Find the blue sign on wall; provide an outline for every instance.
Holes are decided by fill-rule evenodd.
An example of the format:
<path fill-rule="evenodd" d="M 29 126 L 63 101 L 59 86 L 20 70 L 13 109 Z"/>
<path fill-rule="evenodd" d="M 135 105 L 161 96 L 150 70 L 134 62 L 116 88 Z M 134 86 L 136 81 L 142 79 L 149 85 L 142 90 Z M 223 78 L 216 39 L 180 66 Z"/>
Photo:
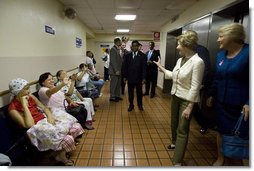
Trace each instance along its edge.
<path fill-rule="evenodd" d="M 45 25 L 45 32 L 50 34 L 55 35 L 55 31 L 52 27 Z"/>
<path fill-rule="evenodd" d="M 76 38 L 76 47 L 79 48 L 82 46 L 82 39 L 81 39 L 77 37 Z"/>

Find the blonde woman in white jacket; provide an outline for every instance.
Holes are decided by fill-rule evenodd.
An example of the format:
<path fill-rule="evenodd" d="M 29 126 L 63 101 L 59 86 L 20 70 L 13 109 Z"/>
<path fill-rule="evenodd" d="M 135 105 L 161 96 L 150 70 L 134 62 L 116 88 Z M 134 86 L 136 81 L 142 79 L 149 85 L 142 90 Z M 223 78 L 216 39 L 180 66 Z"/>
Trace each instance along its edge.
<path fill-rule="evenodd" d="M 160 63 L 160 59 L 158 62 L 154 61 L 157 65 L 160 70 L 165 73 L 165 79 L 172 79 L 173 82 L 171 92 L 172 97 L 171 100 L 171 122 L 172 140 L 172 144 L 167 147 L 170 149 L 175 149 L 174 154 L 173 161 L 174 165 L 182 165 L 184 156 L 188 141 L 189 127 L 190 126 L 191 114 L 194 104 L 195 103 L 199 102 L 199 93 L 204 71 L 204 63 L 202 59 L 198 55 L 195 51 L 197 44 L 198 38 L 194 35 L 186 33 L 181 35 L 177 38 L 178 42 L 177 49 L 181 58 L 179 58 L 173 70 L 173 71 L 166 70 Z"/>

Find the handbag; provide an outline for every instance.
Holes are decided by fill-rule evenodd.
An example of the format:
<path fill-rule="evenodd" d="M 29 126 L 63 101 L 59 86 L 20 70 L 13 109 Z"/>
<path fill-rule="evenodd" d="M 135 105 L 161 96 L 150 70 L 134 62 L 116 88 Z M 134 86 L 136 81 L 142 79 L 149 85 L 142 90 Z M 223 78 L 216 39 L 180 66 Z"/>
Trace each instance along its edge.
<path fill-rule="evenodd" d="M 84 106 L 83 104 L 79 104 L 78 106 L 74 106 L 66 105 L 66 102 L 68 105 L 66 98 L 64 101 L 64 105 L 66 112 L 70 114 L 77 119 L 80 124 L 81 124 L 84 129 L 85 125 L 85 124 L 87 116 L 87 111 Z"/>
<path fill-rule="evenodd" d="M 106 54 L 103 58 L 102 56 L 102 60 L 104 61 L 107 61 L 107 56 Z"/>
<path fill-rule="evenodd" d="M 222 151 L 224 155 L 225 156 L 230 158 L 239 159 L 249 159 L 249 138 L 244 138 L 240 137 L 240 127 L 244 118 L 244 114 L 242 113 L 237 122 L 233 131 L 233 134 L 229 135 L 222 135 Z"/>

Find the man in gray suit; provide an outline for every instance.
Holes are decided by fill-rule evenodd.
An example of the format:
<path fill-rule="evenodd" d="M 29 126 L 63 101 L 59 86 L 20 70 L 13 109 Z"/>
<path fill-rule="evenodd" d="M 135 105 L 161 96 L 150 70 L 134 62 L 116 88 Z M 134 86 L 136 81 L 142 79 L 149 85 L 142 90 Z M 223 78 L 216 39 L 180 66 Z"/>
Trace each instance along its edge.
<path fill-rule="evenodd" d="M 109 74 L 111 79 L 110 84 L 110 101 L 118 102 L 118 101 L 123 99 L 120 97 L 121 81 L 121 75 L 122 59 L 120 54 L 120 50 L 121 42 L 120 38 L 115 38 L 114 41 L 114 46 L 111 48 L 110 53 L 110 57 Z"/>

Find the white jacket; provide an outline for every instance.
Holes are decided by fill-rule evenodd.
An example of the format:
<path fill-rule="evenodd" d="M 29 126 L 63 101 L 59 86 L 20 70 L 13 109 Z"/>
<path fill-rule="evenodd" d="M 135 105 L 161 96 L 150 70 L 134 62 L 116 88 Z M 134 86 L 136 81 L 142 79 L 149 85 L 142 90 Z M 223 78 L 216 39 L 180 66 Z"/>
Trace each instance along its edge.
<path fill-rule="evenodd" d="M 171 94 L 176 96 L 182 99 L 192 102 L 199 102 L 200 98 L 199 93 L 202 82 L 202 80 L 204 72 L 204 68 L 205 66 L 203 60 L 197 55 L 199 54 L 195 54 L 187 61 L 185 63 L 181 68 L 180 64 L 181 65 L 182 58 L 178 59 L 177 63 L 172 72 L 168 70 L 166 70 L 165 75 L 165 79 L 172 79 L 173 82 L 172 87 Z"/>

